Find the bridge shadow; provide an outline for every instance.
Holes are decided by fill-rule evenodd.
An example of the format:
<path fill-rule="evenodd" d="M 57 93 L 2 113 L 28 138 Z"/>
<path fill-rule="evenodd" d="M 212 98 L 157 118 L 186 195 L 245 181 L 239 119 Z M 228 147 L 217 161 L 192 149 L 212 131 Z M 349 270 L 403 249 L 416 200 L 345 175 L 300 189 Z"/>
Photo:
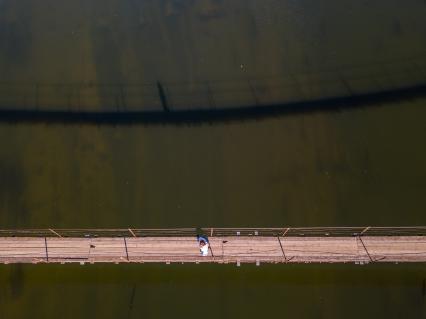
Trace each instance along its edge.
<path fill-rule="evenodd" d="M 148 125 L 169 124 L 185 124 L 208 123 L 264 119 L 289 115 L 319 112 L 339 112 L 349 109 L 382 107 L 389 103 L 395 103 L 408 100 L 426 97 L 426 83 L 414 86 L 356 95 L 319 99 L 307 101 L 261 105 L 249 105 L 242 107 L 186 110 L 173 111 L 169 109 L 158 111 L 94 111 L 30 110 L 0 109 L 0 123 L 19 123 L 23 122 L 38 123 L 78 124 L 119 125 L 142 124 Z"/>

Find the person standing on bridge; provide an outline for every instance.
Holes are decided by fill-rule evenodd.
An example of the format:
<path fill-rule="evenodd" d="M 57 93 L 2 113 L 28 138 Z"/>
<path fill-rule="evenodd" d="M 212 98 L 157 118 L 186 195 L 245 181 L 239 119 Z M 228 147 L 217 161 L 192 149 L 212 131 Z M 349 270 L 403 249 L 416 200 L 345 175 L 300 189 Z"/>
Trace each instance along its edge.
<path fill-rule="evenodd" d="M 205 236 L 197 235 L 197 240 L 199 244 L 200 252 L 202 256 L 208 256 L 209 246 L 209 242 L 207 236 Z"/>

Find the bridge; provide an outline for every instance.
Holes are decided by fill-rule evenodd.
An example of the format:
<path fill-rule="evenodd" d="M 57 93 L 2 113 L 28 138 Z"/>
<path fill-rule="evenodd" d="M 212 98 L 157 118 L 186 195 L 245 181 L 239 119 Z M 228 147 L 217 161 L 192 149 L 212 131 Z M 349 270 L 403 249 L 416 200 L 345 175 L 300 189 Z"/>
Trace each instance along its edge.
<path fill-rule="evenodd" d="M 219 228 L 139 229 L 59 229 L 25 230 L 0 230 L 0 263 L 31 263 L 35 264 L 54 263 L 64 264 L 69 263 L 180 263 L 217 263 L 221 264 L 234 263 L 238 265 L 245 263 L 253 263 L 257 265 L 261 263 L 352 263 L 363 264 L 381 262 L 426 262 L 426 227 L 337 227 L 315 228 L 288 228 Z M 210 244 L 209 256 L 201 256 L 196 238 L 196 233 L 208 235 Z"/>

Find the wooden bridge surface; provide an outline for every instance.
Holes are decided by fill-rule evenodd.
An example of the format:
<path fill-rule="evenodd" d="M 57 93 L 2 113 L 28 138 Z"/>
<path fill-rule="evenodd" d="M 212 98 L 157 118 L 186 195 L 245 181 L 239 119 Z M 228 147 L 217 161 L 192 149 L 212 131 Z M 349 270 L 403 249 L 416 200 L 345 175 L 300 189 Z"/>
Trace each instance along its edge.
<path fill-rule="evenodd" d="M 316 263 L 321 262 L 325 263 L 348 262 L 362 263 L 377 262 L 426 262 L 426 236 L 389 236 L 335 237 L 288 237 L 234 236 L 230 237 L 210 237 L 211 250 L 208 257 L 201 257 L 195 237 L 110 237 L 88 238 L 22 237 L 0 237 L 0 263 L 70 263 L 74 262 L 85 263 L 105 262 L 110 263 L 147 262 L 178 263 L 195 262 L 235 263 Z"/>

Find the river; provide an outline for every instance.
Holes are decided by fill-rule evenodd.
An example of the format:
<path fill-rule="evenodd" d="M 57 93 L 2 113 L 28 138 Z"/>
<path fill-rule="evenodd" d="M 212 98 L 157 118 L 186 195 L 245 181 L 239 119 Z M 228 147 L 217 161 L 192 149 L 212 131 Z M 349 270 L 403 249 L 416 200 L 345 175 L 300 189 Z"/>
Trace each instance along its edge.
<path fill-rule="evenodd" d="M 372 101 L 353 108 L 344 103 L 334 110 L 319 109 L 240 119 L 176 123 L 97 124 L 49 121 L 20 122 L 19 115 L 12 121 L 0 121 L 0 228 L 87 227 L 133 228 L 206 227 L 367 226 L 407 226 L 426 225 L 426 99 L 423 93 L 410 97 Z M 9 110 L 114 111 L 163 111 L 156 84 L 162 84 L 170 111 L 272 105 L 390 90 L 426 83 L 426 3 L 422 1 L 348 1 L 248 1 L 194 0 L 16 1 L 1 0 L 0 5 L 0 117 Z M 144 318 L 195 316 L 223 318 L 281 316 L 304 318 L 426 318 L 426 273 L 424 265 L 307 265 L 136 265 L 4 265 L 0 267 L 0 318 Z"/>

